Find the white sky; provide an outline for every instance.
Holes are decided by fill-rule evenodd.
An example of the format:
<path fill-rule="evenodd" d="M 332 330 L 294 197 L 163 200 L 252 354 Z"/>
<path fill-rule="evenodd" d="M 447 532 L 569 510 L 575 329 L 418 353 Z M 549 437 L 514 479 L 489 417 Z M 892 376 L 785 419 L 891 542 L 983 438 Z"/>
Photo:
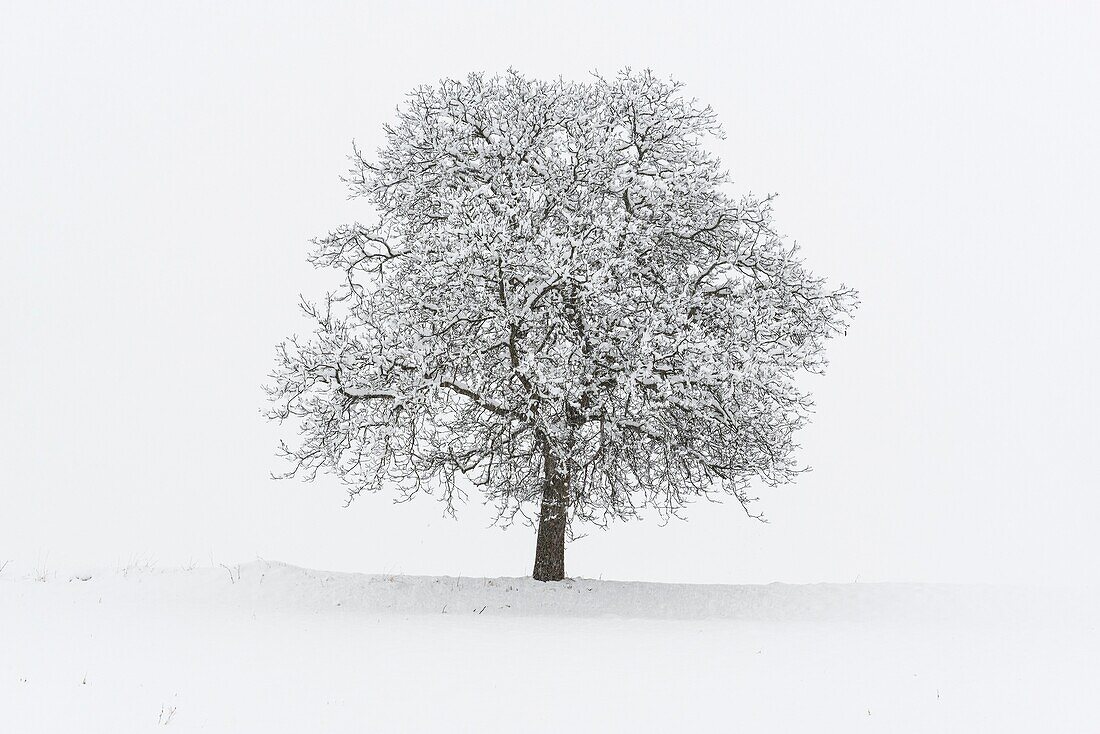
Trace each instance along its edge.
<path fill-rule="evenodd" d="M 296 310 L 297 293 L 320 294 L 328 280 L 304 262 L 309 238 L 369 213 L 339 183 L 352 138 L 371 151 L 401 95 L 416 85 L 475 70 L 571 77 L 633 65 L 676 77 L 717 110 L 730 136 L 718 147 L 740 190 L 778 192 L 777 225 L 801 244 L 813 270 L 860 288 L 863 303 L 850 336 L 833 344 L 831 373 L 812 382 L 819 409 L 815 424 L 801 434 L 802 458 L 815 469 L 795 486 L 760 493 L 769 526 L 747 520 L 736 505 L 694 507 L 689 522 L 660 527 L 655 518 L 592 534 L 567 549 L 569 574 L 607 578 L 720 582 L 895 580 L 1060 581 L 1098 576 L 1096 451 L 1098 413 L 1095 281 L 1100 158 L 1100 12 L 1095 4 L 672 3 L 392 4 L 6 3 L 0 13 L 0 268 L 3 407 L 0 411 L 0 558 L 51 566 L 120 564 L 139 557 L 169 564 L 266 559 L 337 570 L 482 575 L 529 574 L 535 537 L 528 528 L 488 529 L 489 513 L 475 503 L 453 523 L 432 500 L 393 507 L 388 496 L 363 498 L 344 510 L 344 490 L 333 481 L 271 482 L 277 429 L 259 417 L 276 342 L 308 327 Z"/>

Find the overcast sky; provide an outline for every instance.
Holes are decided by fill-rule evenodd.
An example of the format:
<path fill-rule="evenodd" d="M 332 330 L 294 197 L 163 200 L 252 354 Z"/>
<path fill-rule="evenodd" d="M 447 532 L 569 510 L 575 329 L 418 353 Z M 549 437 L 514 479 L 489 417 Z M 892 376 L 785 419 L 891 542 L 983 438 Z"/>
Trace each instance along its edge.
<path fill-rule="evenodd" d="M 591 534 L 568 547 L 567 572 L 578 576 L 691 582 L 844 581 L 1064 581 L 1097 577 L 1097 315 L 1100 28 L 1098 5 L 1082 3 L 671 3 L 138 3 L 6 3 L 0 13 L 0 270 L 3 406 L 0 412 L 0 559 L 53 567 L 117 565 L 144 558 L 165 565 L 268 559 L 335 570 L 476 575 L 528 575 L 535 537 L 530 528 L 490 529 L 490 512 L 475 502 L 451 522 L 430 499 L 394 506 L 388 496 L 365 497 L 344 509 L 345 491 L 333 480 L 274 482 L 276 429 L 260 417 L 276 342 L 309 328 L 296 309 L 297 294 L 319 295 L 329 281 L 305 262 L 309 238 L 369 214 L 339 183 L 353 139 L 370 152 L 403 94 L 415 86 L 474 70 L 572 78 L 631 66 L 677 77 L 719 113 L 729 137 L 716 146 L 740 191 L 777 192 L 776 224 L 801 246 L 814 272 L 859 288 L 863 303 L 848 337 L 831 345 L 829 374 L 806 380 L 819 405 L 814 424 L 801 433 L 801 458 L 815 469 L 793 486 L 759 492 L 770 525 L 755 524 L 735 505 L 695 505 L 684 522 L 661 527 L 655 517 Z"/>

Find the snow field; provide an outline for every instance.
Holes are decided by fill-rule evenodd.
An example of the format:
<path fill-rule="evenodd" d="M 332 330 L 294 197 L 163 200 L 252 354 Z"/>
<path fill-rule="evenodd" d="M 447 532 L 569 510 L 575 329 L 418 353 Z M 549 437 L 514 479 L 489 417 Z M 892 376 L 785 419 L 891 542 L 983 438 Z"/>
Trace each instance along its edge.
<path fill-rule="evenodd" d="M 0 576 L 0 732 L 179 732 L 629 731 L 967 731 L 1095 731 L 1100 720 L 1090 696 L 1100 688 L 1094 606 L 1078 594 L 987 588 L 891 584 L 708 586 L 628 583 L 580 579 L 548 585 L 526 580 L 329 574 L 260 561 L 244 565 L 169 571 L 129 570 L 19 578 L 9 571 Z"/>

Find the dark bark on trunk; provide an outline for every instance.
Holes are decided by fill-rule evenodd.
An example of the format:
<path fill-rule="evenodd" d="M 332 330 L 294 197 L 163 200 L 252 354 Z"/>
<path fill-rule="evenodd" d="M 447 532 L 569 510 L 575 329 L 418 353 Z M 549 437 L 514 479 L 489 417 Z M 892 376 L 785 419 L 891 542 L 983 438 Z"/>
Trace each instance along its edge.
<path fill-rule="evenodd" d="M 554 461 L 548 457 L 544 460 L 545 472 L 534 563 L 533 578 L 539 581 L 561 581 L 565 576 L 564 554 L 568 519 L 567 513 L 568 495 L 568 477 L 557 473 Z"/>

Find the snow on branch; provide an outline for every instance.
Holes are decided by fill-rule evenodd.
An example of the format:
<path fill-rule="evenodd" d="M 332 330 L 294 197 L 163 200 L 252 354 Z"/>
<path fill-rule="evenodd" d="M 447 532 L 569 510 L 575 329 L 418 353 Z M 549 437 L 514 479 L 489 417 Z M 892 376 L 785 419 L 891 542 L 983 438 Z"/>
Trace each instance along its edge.
<path fill-rule="evenodd" d="M 750 483 L 779 484 L 798 475 L 793 436 L 809 417 L 810 399 L 795 385 L 798 373 L 823 371 L 826 340 L 845 332 L 859 302 L 855 291 L 810 274 L 797 248 L 781 239 L 772 225 L 771 199 L 729 195 L 730 181 L 704 143 L 723 134 L 713 109 L 684 96 L 682 83 L 630 69 L 581 82 L 532 80 L 514 71 L 500 76 L 473 75 L 416 88 L 384 130 L 387 142 L 370 161 L 355 147 L 346 182 L 374 213 L 374 223 L 345 225 L 314 241 L 313 264 L 339 271 L 340 280 L 321 306 L 306 305 L 315 332 L 282 345 L 269 389 L 273 419 L 292 419 L 301 430 L 298 444 L 284 447 L 294 473 L 310 478 L 322 469 L 336 473 L 354 493 L 392 487 L 403 497 L 437 492 L 450 510 L 472 485 L 498 506 L 502 523 L 525 516 L 551 480 L 569 489 L 563 501 L 571 521 L 604 522 L 634 516 L 646 506 L 672 516 L 695 498 L 729 496 L 748 507 Z"/>

